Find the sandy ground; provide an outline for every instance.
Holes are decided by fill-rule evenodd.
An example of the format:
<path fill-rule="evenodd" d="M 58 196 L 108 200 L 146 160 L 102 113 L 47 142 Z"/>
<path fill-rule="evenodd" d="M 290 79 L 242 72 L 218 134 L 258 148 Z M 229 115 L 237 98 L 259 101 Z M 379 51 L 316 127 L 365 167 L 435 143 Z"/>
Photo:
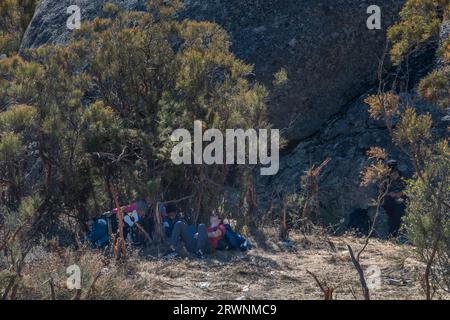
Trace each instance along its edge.
<path fill-rule="evenodd" d="M 291 235 L 292 245 L 287 246 L 274 241 L 267 240 L 264 245 L 247 252 L 231 251 L 219 252 L 205 260 L 199 260 L 189 256 L 166 260 L 158 259 L 146 254 L 145 262 L 140 258 L 137 267 L 137 274 L 145 280 L 144 298 L 150 299 L 323 299 L 323 293 L 307 270 L 313 272 L 323 284 L 334 289 L 334 299 L 362 299 L 358 275 L 351 261 L 346 244 L 350 244 L 355 252 L 362 247 L 364 239 L 349 237 L 332 237 Z M 379 270 L 378 287 L 376 273 L 369 276 L 375 286 L 371 291 L 371 299 L 423 299 L 423 292 L 420 286 L 420 276 L 424 266 L 414 258 L 412 247 L 408 245 L 400 245 L 393 242 L 372 239 L 361 257 L 361 265 L 370 275 L 370 270 Z M 439 293 L 434 298 L 450 299 L 449 295 Z"/>

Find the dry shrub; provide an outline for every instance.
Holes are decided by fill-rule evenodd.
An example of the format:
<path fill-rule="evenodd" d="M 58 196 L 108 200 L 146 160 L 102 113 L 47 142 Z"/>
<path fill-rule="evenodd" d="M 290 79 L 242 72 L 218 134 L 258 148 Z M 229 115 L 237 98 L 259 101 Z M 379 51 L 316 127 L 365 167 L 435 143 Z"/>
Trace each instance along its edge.
<path fill-rule="evenodd" d="M 131 260 L 120 264 L 113 260 L 106 257 L 100 252 L 81 250 L 77 252 L 61 248 L 50 253 L 41 248 L 34 251 L 32 257 L 23 271 L 18 292 L 17 299 L 55 299 L 59 300 L 78 299 L 93 300 L 97 299 L 108 300 L 119 300 L 142 299 L 141 295 L 145 282 L 136 272 L 134 262 Z M 81 272 L 81 291 L 77 294 L 77 289 L 69 290 L 66 283 L 69 275 L 65 273 L 67 268 L 74 264 L 79 265 Z M 0 271 L 0 285 L 2 273 L 7 274 Z"/>

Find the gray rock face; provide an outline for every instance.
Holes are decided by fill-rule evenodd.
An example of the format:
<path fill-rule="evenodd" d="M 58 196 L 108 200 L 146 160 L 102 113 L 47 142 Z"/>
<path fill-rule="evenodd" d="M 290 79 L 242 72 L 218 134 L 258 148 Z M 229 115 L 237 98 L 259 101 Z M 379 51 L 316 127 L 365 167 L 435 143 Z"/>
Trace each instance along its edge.
<path fill-rule="evenodd" d="M 361 97 L 326 122 L 318 133 L 300 142 L 297 146 L 281 157 L 280 162 L 280 169 L 277 175 L 261 179 L 260 199 L 265 199 L 264 192 L 278 186 L 289 192 L 301 191 L 300 182 L 301 177 L 310 166 L 314 164 L 318 165 L 327 158 L 331 158 L 330 162 L 324 170 L 320 180 L 321 218 L 332 224 L 337 224 L 342 218 L 346 218 L 355 208 L 367 209 L 370 202 L 377 194 L 376 188 L 360 187 L 360 173 L 368 163 L 366 152 L 371 146 L 379 146 L 386 147 L 399 161 L 400 165 L 407 166 L 407 159 L 400 156 L 392 145 L 391 140 L 382 121 L 374 121 L 370 119 L 367 111 L 368 107 L 362 102 L 365 98 Z M 348 222 L 344 221 L 344 225 Z"/>
<path fill-rule="evenodd" d="M 363 93 L 374 84 L 378 59 L 383 53 L 386 28 L 393 23 L 404 0 L 383 0 L 378 3 L 382 9 L 382 30 L 368 30 L 366 26 L 367 8 L 375 2 L 370 0 L 186 0 L 186 10 L 180 16 L 200 20 L 215 21 L 226 29 L 231 35 L 235 54 L 248 63 L 254 64 L 256 77 L 270 88 L 273 80 L 273 74 L 281 68 L 285 68 L 290 82 L 280 90 L 273 91 L 270 102 L 271 116 L 275 128 L 289 128 L 287 132 L 289 140 L 300 140 L 311 135 L 342 106 Z M 40 4 L 22 43 L 22 48 L 36 47 L 49 43 L 64 43 L 69 39 L 71 31 L 66 28 L 67 10 L 68 5 L 76 4 L 80 6 L 83 20 L 92 19 L 100 13 L 105 0 L 41 0 Z M 124 9 L 144 9 L 146 0 L 112 0 Z"/>
<path fill-rule="evenodd" d="M 272 190 L 282 190 L 288 193 L 301 191 L 300 178 L 313 164 L 320 165 L 328 156 L 331 160 L 324 170 L 319 182 L 320 186 L 321 219 L 331 225 L 339 225 L 341 231 L 347 227 L 349 214 L 356 209 L 369 209 L 369 212 L 374 213 L 374 203 L 378 193 L 376 186 L 364 187 L 360 185 L 362 171 L 370 163 L 365 152 L 372 146 L 377 146 L 387 149 L 390 158 L 397 160 L 399 169 L 406 178 L 413 175 L 413 168 L 407 156 L 394 145 L 383 121 L 376 121 L 370 118 L 368 112 L 368 106 L 363 102 L 367 95 L 365 94 L 348 105 L 342 108 L 340 112 L 329 119 L 316 134 L 302 141 L 280 157 L 280 169 L 277 175 L 269 177 L 261 177 L 259 183 L 258 196 L 264 208 Z M 408 98 L 420 114 L 428 112 L 433 116 L 433 135 L 440 137 L 445 137 L 448 123 L 442 113 L 434 107 L 418 98 L 416 94 L 411 93 Z M 377 229 L 378 235 L 387 235 L 386 230 Z"/>
<path fill-rule="evenodd" d="M 396 18 L 403 1 L 399 0 L 378 1 L 382 11 L 383 30 L 367 30 L 366 23 L 368 17 L 367 8 L 375 2 L 368 0 L 241 0 L 219 1 L 190 0 L 187 9 L 187 16 L 202 19 L 215 21 L 224 27 L 232 36 L 234 53 L 245 61 L 254 64 L 256 77 L 270 88 L 273 80 L 273 74 L 281 68 L 286 68 L 289 80 L 288 85 L 280 90 L 273 92 L 270 104 L 272 120 L 275 128 L 291 128 L 287 131 L 289 140 L 300 140 L 316 132 L 321 125 L 342 106 L 363 93 L 374 83 L 378 59 L 382 55 L 386 29 Z"/>
<path fill-rule="evenodd" d="M 81 8 L 81 20 L 91 20 L 100 15 L 104 4 L 108 2 L 114 3 L 126 10 L 141 10 L 145 9 L 145 0 L 80 0 L 41 0 L 37 7 L 33 18 L 22 40 L 21 49 L 38 47 L 47 44 L 60 44 L 65 43 L 69 40 L 72 31 L 67 28 L 66 23 L 70 15 L 67 12 L 67 8 L 72 5 L 76 5 Z"/>
<path fill-rule="evenodd" d="M 374 185 L 367 188 L 360 185 L 361 177 L 361 172 L 370 163 L 365 152 L 372 146 L 378 146 L 386 149 L 390 157 L 398 161 L 398 168 L 404 176 L 409 177 L 413 175 L 414 169 L 407 156 L 394 145 L 383 121 L 375 121 L 369 117 L 368 108 L 364 101 L 368 94 L 366 93 L 340 109 L 337 113 L 324 122 L 318 131 L 313 135 L 301 141 L 281 156 L 279 173 L 274 176 L 261 178 L 258 190 L 259 199 L 266 201 L 273 189 L 283 190 L 287 193 L 301 191 L 300 182 L 301 177 L 312 164 L 318 165 L 327 158 L 331 158 L 320 179 L 321 220 L 333 225 L 338 225 L 340 230 L 345 230 L 349 220 L 349 216 L 356 208 L 368 209 L 369 215 L 374 215 L 374 209 L 373 204 L 378 192 Z M 432 133 L 434 137 L 447 137 L 450 118 L 450 107 L 445 110 L 440 110 L 419 98 L 415 90 L 411 90 L 407 98 L 420 114 L 428 113 L 432 115 L 433 121 Z M 435 52 L 430 52 L 421 57 L 416 57 L 414 64 L 418 64 L 410 77 L 418 80 L 436 68 L 443 67 L 443 61 L 436 59 Z M 382 210 L 375 227 L 378 236 L 387 236 L 386 216 Z M 440 44 L 447 38 L 450 31 L 450 22 L 443 22 L 440 38 Z"/>

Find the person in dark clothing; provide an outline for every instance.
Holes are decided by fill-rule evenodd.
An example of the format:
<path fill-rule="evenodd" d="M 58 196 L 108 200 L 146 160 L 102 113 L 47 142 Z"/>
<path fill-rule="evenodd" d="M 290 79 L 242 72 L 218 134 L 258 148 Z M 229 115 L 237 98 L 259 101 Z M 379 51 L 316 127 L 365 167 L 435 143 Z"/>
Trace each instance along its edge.
<path fill-rule="evenodd" d="M 88 239 L 91 245 L 91 249 L 97 249 L 102 248 L 108 245 L 110 240 L 110 232 L 113 234 L 118 232 L 118 224 L 115 213 L 108 212 L 103 214 L 100 218 L 88 220 L 88 226 L 90 230 L 88 234 Z M 124 223 L 124 237 L 127 238 L 130 229 L 126 223 Z"/>
<path fill-rule="evenodd" d="M 88 226 L 90 229 L 90 233 L 88 234 L 88 238 L 91 244 L 91 248 L 94 249 L 101 248 L 105 246 L 109 243 L 109 239 L 108 224 L 107 220 L 103 218 L 100 218 L 100 219 L 88 221 Z"/>
<path fill-rule="evenodd" d="M 401 226 L 401 221 L 406 209 L 405 200 L 405 196 L 403 192 L 405 185 L 400 172 L 398 169 L 398 164 L 396 160 L 390 160 L 386 163 L 391 170 L 390 181 L 388 192 L 384 199 L 383 205 L 382 206 L 388 217 L 389 236 L 396 237 Z"/>
<path fill-rule="evenodd" d="M 185 222 L 179 221 L 175 224 L 170 241 L 170 247 L 165 256 L 176 254 L 176 249 L 180 241 L 183 243 L 188 251 L 196 254 L 199 258 L 203 258 L 204 254 L 214 252 L 217 248 L 219 242 L 224 236 L 226 231 L 222 221 L 222 218 L 217 215 L 211 215 L 210 220 L 211 226 L 207 228 L 205 224 L 200 224 L 196 231 L 193 226 L 188 226 Z"/>
<path fill-rule="evenodd" d="M 181 221 L 182 219 L 181 215 L 177 212 L 177 208 L 176 206 L 172 204 L 168 204 L 165 208 L 165 213 L 163 213 L 163 225 L 165 234 L 167 238 L 171 238 L 174 228 L 177 222 Z"/>

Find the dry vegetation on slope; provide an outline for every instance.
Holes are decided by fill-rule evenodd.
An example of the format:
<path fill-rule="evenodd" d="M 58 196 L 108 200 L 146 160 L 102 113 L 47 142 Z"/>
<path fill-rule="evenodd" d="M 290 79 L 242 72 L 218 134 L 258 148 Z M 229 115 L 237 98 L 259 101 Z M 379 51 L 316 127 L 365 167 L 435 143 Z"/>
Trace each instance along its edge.
<path fill-rule="evenodd" d="M 256 248 L 246 253 L 235 251 L 222 251 L 204 260 L 200 260 L 187 256 L 171 260 L 159 259 L 155 247 L 133 252 L 126 264 L 120 265 L 113 262 L 106 266 L 101 261 L 105 261 L 100 254 L 87 251 L 81 257 L 80 264 L 82 271 L 82 289 L 79 295 L 66 289 L 64 272 L 69 262 L 67 251 L 43 256 L 28 265 L 19 298 L 52 298 L 52 285 L 54 289 L 54 298 L 61 299 L 183 299 L 324 299 L 323 294 L 315 281 L 308 271 L 312 272 L 325 287 L 334 288 L 333 299 L 363 299 L 357 273 L 352 263 L 346 245 L 349 244 L 355 249 L 362 247 L 364 239 L 350 236 L 336 237 L 292 235 L 292 246 L 284 246 L 272 239 L 277 239 L 274 229 L 267 229 L 269 235 L 264 248 Z M 371 290 L 371 299 L 423 299 L 424 295 L 420 283 L 425 265 L 415 259 L 410 246 L 372 239 L 361 258 L 361 264 L 364 270 L 374 264 L 381 269 L 381 288 Z M 435 298 L 450 299 L 450 295 L 438 291 Z M 64 281 L 53 280 L 51 285 L 51 275 L 59 275 Z"/>
<path fill-rule="evenodd" d="M 203 261 L 184 259 L 172 261 L 150 261 L 138 263 L 138 274 L 147 281 L 144 297 L 149 299 L 323 299 L 323 294 L 313 278 L 306 270 L 313 272 L 320 281 L 335 289 L 333 299 L 362 299 L 358 275 L 352 264 L 346 244 L 358 249 L 365 240 L 352 237 L 328 237 L 306 237 L 293 235 L 294 243 L 291 249 L 280 247 L 278 243 L 268 240 L 266 249 L 257 248 L 247 253 L 220 252 L 214 259 Z M 420 279 L 424 266 L 414 258 L 408 245 L 400 245 L 387 241 L 371 240 L 360 261 L 364 270 L 371 265 L 377 265 L 381 270 L 381 288 L 371 291 L 371 299 L 423 299 L 423 294 L 420 284 Z M 439 298 L 450 299 L 449 295 L 442 294 Z"/>

